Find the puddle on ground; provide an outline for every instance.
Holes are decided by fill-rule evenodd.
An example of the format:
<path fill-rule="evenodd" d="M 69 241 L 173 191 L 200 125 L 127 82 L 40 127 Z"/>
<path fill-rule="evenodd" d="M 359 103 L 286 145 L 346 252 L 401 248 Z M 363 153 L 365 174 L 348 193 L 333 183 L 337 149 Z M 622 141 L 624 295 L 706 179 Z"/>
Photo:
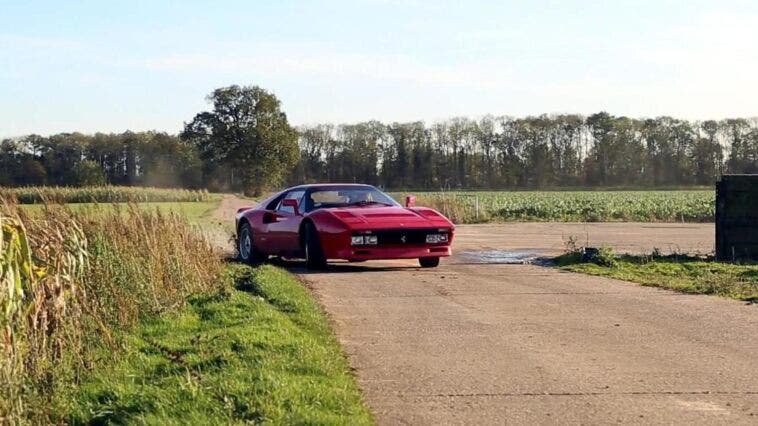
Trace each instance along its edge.
<path fill-rule="evenodd" d="M 544 259 L 538 250 L 488 250 L 486 251 L 466 251 L 460 252 L 460 256 L 472 263 L 493 264 L 520 264 L 541 263 Z"/>

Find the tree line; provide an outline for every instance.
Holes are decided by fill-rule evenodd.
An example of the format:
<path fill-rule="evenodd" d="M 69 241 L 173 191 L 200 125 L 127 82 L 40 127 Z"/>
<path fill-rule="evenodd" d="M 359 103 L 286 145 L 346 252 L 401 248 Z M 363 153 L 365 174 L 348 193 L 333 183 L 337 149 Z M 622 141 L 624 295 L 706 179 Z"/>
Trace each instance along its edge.
<path fill-rule="evenodd" d="M 615 116 L 602 112 L 585 117 L 577 115 L 545 115 L 524 118 L 486 117 L 480 119 L 456 118 L 428 125 L 421 122 L 384 124 L 376 121 L 347 125 L 322 124 L 300 128 L 301 159 L 292 181 L 332 181 L 367 182 L 391 188 L 435 189 L 473 188 L 477 189 L 634 186 L 639 187 L 712 185 L 722 173 L 758 173 L 758 119 L 741 119 L 690 121 L 666 117 L 639 119 Z"/>
<path fill-rule="evenodd" d="M 128 131 L 120 134 L 98 134 L 64 133 L 45 137 L 34 135 L 0 142 L 0 186 L 30 186 L 43 185 L 80 186 L 114 184 L 113 185 L 199 188 L 205 185 L 201 162 L 196 149 L 176 136 L 158 132 L 142 132 L 136 133 Z"/>
<path fill-rule="evenodd" d="M 32 135 L 0 141 L 0 186 L 47 185 L 79 186 L 105 184 L 243 190 L 252 194 L 284 184 L 316 182 L 364 182 L 392 189 L 485 189 L 630 186 L 641 187 L 712 185 L 721 173 L 758 173 L 758 119 L 736 119 L 693 121 L 664 117 L 642 119 L 614 116 L 604 112 L 591 115 L 545 115 L 522 118 L 488 116 L 480 119 L 456 118 L 428 125 L 423 122 L 385 124 L 377 121 L 342 125 L 322 124 L 292 128 L 276 96 L 258 87 L 231 86 L 218 89 L 207 97 L 213 109 L 196 114 L 179 135 L 156 132 L 126 132 L 118 134 L 65 133 L 49 136 Z"/>

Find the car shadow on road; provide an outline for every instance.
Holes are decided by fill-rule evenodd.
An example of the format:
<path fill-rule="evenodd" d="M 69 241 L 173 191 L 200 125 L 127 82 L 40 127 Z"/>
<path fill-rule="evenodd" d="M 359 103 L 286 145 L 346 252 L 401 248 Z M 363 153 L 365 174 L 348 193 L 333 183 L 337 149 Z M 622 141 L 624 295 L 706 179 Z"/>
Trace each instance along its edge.
<path fill-rule="evenodd" d="M 300 260 L 280 259 L 269 259 L 269 263 L 286 269 L 290 272 L 302 275 L 317 274 L 342 273 L 365 273 L 410 270 L 420 270 L 421 268 L 417 266 L 382 266 L 374 264 L 368 265 L 344 262 L 336 263 L 329 263 L 324 269 L 312 270 L 307 268 L 304 261 Z"/>
<path fill-rule="evenodd" d="M 284 268 L 290 272 L 301 275 L 337 273 L 365 273 L 378 272 L 419 270 L 424 269 L 419 266 L 404 266 L 400 265 L 386 266 L 382 266 L 374 264 L 366 265 L 346 262 L 330 263 L 323 269 L 313 270 L 307 268 L 304 260 L 290 259 L 284 259 L 273 257 L 264 263 Z M 228 256 L 225 261 L 231 263 L 243 263 L 234 256 Z"/>
<path fill-rule="evenodd" d="M 496 265 L 511 266 L 530 265 L 546 267 L 554 266 L 554 259 L 550 257 L 536 257 L 526 260 L 518 260 L 514 261 L 499 259 L 475 260 L 466 257 L 454 256 L 437 268 L 421 268 L 420 266 L 400 265 L 385 266 L 374 263 L 335 262 L 329 263 L 324 269 L 312 270 L 307 268 L 304 260 L 294 259 L 284 259 L 273 257 L 269 259 L 265 263 L 283 268 L 292 273 L 300 275 L 325 274 L 360 273 L 368 274 L 372 273 L 398 271 L 421 271 L 430 272 L 444 270 L 444 265 L 467 266 L 473 266 Z M 238 263 L 241 262 L 235 257 L 230 256 L 225 260 L 229 262 Z"/>

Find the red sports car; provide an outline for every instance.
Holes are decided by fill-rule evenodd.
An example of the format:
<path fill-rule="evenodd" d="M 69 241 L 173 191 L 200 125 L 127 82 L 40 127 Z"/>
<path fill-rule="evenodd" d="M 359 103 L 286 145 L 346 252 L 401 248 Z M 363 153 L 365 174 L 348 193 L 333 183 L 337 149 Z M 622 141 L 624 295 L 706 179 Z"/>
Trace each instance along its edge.
<path fill-rule="evenodd" d="M 441 257 L 450 255 L 454 226 L 448 219 L 433 209 L 413 206 L 414 197 L 407 197 L 405 208 L 373 186 L 356 184 L 313 184 L 293 187 L 276 194 L 262 202 L 257 207 L 240 209 L 236 217 L 237 246 L 240 259 L 247 262 L 260 262 L 273 255 L 289 258 L 305 258 L 308 268 L 323 268 L 328 259 L 342 259 L 354 262 L 376 259 L 393 259 L 418 258 L 421 267 L 437 267 Z"/>

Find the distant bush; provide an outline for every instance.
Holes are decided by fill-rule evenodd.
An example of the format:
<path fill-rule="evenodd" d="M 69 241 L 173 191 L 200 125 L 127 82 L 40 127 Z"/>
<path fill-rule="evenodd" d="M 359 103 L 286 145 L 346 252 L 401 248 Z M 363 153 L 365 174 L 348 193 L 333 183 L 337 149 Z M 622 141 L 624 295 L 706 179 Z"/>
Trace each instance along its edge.
<path fill-rule="evenodd" d="M 36 204 L 45 202 L 66 203 L 94 203 L 141 202 L 194 202 L 209 201 L 211 196 L 207 191 L 203 190 L 171 189 L 143 187 L 109 186 L 64 187 L 29 187 L 7 188 L 0 187 L 0 197 L 16 200 L 18 204 Z"/>
<path fill-rule="evenodd" d="M 107 178 L 99 163 L 89 160 L 84 160 L 76 165 L 73 170 L 74 174 L 74 179 L 77 186 L 103 186 L 107 184 Z"/>

